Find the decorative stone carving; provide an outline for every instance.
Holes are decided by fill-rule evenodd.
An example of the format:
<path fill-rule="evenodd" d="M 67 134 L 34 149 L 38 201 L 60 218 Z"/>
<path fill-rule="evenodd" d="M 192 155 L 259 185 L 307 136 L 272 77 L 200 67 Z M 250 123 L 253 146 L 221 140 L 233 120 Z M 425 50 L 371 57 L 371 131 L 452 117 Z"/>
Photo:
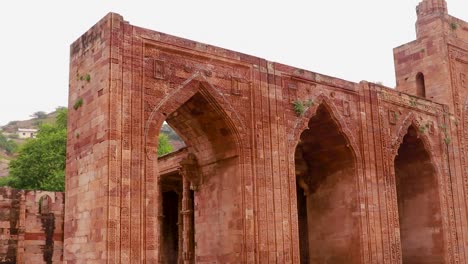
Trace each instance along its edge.
<path fill-rule="evenodd" d="M 466 74 L 464 73 L 460 73 L 460 83 L 461 87 L 466 88 Z"/>
<path fill-rule="evenodd" d="M 350 102 L 345 100 L 342 101 L 343 109 L 343 114 L 344 116 L 349 117 L 351 115 Z"/>
<path fill-rule="evenodd" d="M 390 124 L 395 125 L 397 124 L 398 117 L 398 113 L 397 112 L 393 110 L 389 110 L 388 113 L 388 119 Z"/>
<path fill-rule="evenodd" d="M 231 80 L 231 94 L 236 95 L 241 95 L 241 87 L 240 82 L 238 78 L 232 77 Z"/>
<path fill-rule="evenodd" d="M 165 62 L 162 60 L 155 59 L 154 62 L 154 78 L 159 79 L 165 79 Z"/>
<path fill-rule="evenodd" d="M 199 171 L 199 167 L 196 156 L 192 153 L 189 153 L 185 159 L 180 162 L 180 166 L 179 173 L 186 179 L 190 182 L 190 189 L 197 191 L 199 186 L 200 182 L 201 175 Z"/>

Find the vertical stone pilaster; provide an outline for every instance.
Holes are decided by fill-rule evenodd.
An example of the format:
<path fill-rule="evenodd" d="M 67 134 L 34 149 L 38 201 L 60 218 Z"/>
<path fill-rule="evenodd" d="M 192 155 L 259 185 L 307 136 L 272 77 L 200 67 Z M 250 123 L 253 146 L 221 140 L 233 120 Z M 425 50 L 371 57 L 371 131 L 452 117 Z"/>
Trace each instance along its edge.
<path fill-rule="evenodd" d="M 183 177 L 182 205 L 182 209 L 181 213 L 183 226 L 182 225 L 183 233 L 183 264 L 190 264 L 194 262 L 193 242 L 192 239 L 194 230 L 192 229 L 193 225 L 193 212 L 191 195 L 190 190 L 190 184 L 189 180 L 185 177 Z"/>
<path fill-rule="evenodd" d="M 163 254 L 162 255 L 163 244 L 162 246 L 163 236 L 162 232 L 163 228 L 163 221 L 164 217 L 163 210 L 163 195 L 161 181 L 161 177 L 159 176 L 157 180 L 157 189 L 156 202 L 157 210 L 158 216 L 157 214 L 158 222 L 158 236 L 156 248 L 157 248 L 157 255 L 158 263 L 164 263 Z"/>
<path fill-rule="evenodd" d="M 179 264 L 183 264 L 184 260 L 183 259 L 183 255 L 184 249 L 183 251 L 184 243 L 184 238 L 183 219 L 183 192 L 179 193 L 178 206 L 178 213 L 179 211 L 177 224 L 178 232 L 178 258 L 177 263 Z"/>

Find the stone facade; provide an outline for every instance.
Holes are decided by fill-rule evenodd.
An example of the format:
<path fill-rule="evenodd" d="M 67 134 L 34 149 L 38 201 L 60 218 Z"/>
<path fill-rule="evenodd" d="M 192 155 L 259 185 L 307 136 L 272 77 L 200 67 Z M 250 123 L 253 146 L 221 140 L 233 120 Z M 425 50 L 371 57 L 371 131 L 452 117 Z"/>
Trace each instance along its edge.
<path fill-rule="evenodd" d="M 0 264 L 27 263 L 62 263 L 63 259 L 63 227 L 64 197 L 63 193 L 59 193 L 40 191 L 30 191 L 18 190 L 2 187 L 0 190 Z"/>
<path fill-rule="evenodd" d="M 466 76 L 468 72 L 468 24 L 448 15 L 445 0 L 423 0 L 418 7 L 417 40 L 394 49 L 397 90 L 366 82 L 354 83 L 131 25 L 118 14 L 109 14 L 71 45 L 70 57 L 70 80 L 64 256 L 65 263 L 411 263 L 468 263 L 468 172 L 465 158 L 468 154 L 468 98 Z M 184 140 L 188 148 L 157 161 L 157 135 L 164 121 L 171 125 Z"/>

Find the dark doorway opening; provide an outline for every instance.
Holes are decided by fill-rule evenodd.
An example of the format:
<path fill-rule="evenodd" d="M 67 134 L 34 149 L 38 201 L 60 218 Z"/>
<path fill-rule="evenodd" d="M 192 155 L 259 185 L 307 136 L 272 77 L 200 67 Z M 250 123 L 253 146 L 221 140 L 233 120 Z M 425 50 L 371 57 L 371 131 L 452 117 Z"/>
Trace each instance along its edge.
<path fill-rule="evenodd" d="M 398 153 L 395 159 L 395 169 L 397 193 L 401 242 L 403 259 L 403 263 L 443 263 L 443 242 L 439 195 L 437 187 L 437 181 L 434 167 L 431 162 L 429 154 L 426 150 L 422 141 L 418 135 L 418 131 L 414 126 L 410 126 L 399 148 Z"/>
<path fill-rule="evenodd" d="M 335 121 L 324 105 L 318 107 L 316 115 L 308 122 L 308 129 L 303 132 L 300 137 L 300 142 L 296 148 L 295 157 L 296 176 L 298 189 L 297 190 L 298 217 L 301 257 L 301 263 L 360 263 L 360 237 L 357 201 L 354 158 L 346 139 L 339 129 Z"/>
<path fill-rule="evenodd" d="M 163 253 L 162 255 L 164 260 L 163 263 L 178 263 L 179 251 L 179 196 L 176 192 L 172 191 L 164 192 L 162 195 L 163 199 L 163 215 L 162 237 L 163 241 L 162 242 L 163 247 L 162 249 Z"/>

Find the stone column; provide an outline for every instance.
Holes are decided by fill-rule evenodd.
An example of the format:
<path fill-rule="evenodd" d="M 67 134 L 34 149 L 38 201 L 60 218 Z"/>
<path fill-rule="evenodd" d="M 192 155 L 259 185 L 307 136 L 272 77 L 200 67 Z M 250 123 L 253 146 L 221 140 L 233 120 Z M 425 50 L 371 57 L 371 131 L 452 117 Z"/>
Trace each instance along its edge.
<path fill-rule="evenodd" d="M 182 204 L 182 209 L 181 213 L 183 222 L 183 256 L 184 264 L 189 264 L 193 263 L 194 255 L 194 250 L 193 243 L 192 239 L 194 230 L 193 229 L 193 223 L 192 225 L 193 217 L 192 202 L 190 190 L 190 182 L 183 176 L 183 181 Z"/>
<path fill-rule="evenodd" d="M 183 236 L 184 238 L 183 227 L 183 200 L 183 191 L 182 193 L 178 192 L 178 211 L 179 213 L 177 221 L 178 237 L 178 258 L 177 263 L 182 264 L 184 263 L 183 252 L 184 252 L 183 248 L 184 248 L 184 242 Z"/>
<path fill-rule="evenodd" d="M 164 260 L 163 247 L 163 221 L 164 217 L 163 210 L 163 202 L 162 185 L 161 178 L 159 175 L 157 180 L 158 184 L 157 189 L 158 190 L 157 197 L 157 209 L 158 215 L 159 235 L 158 233 L 159 239 L 158 252 L 159 256 L 158 257 L 159 263 L 164 263 L 165 259 Z"/>
<path fill-rule="evenodd" d="M 198 167 L 198 163 L 196 158 L 194 154 L 189 153 L 187 157 L 180 162 L 181 167 L 179 171 L 182 176 L 183 180 L 182 196 L 182 209 L 181 213 L 183 221 L 183 254 L 184 264 L 190 264 L 194 263 L 195 256 L 194 247 L 194 241 L 193 239 L 195 230 L 193 228 L 194 214 L 192 206 L 193 202 L 191 196 L 191 189 L 197 191 L 200 180 L 200 175 Z"/>

